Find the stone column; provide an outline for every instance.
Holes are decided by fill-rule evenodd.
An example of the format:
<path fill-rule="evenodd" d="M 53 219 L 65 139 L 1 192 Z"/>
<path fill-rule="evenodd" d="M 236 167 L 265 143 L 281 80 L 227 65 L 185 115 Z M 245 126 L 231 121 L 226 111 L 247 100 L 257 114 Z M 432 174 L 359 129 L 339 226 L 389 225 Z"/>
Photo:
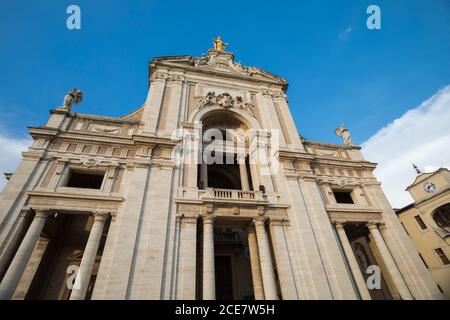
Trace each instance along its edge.
<path fill-rule="evenodd" d="M 203 181 L 203 189 L 206 189 L 208 186 L 208 179 L 207 168 L 207 164 L 203 158 L 202 159 L 201 166 L 200 177 L 201 175 L 200 180 Z"/>
<path fill-rule="evenodd" d="M 200 139 L 201 135 L 201 131 L 199 126 L 195 125 L 194 124 L 194 128 L 184 129 L 183 136 L 183 152 L 184 170 L 187 170 L 187 174 L 183 174 L 185 175 L 184 179 L 186 179 L 185 184 L 189 189 L 187 194 L 192 197 L 198 197 L 197 186 L 197 180 L 198 166 L 200 159 L 200 155 L 202 155 L 202 144 Z"/>
<path fill-rule="evenodd" d="M 255 227 L 259 252 L 261 269 L 263 282 L 264 291 L 266 300 L 277 300 L 278 298 L 272 261 L 270 249 L 269 242 L 265 228 L 264 217 L 258 217 L 254 219 Z"/>
<path fill-rule="evenodd" d="M 247 171 L 245 160 L 245 154 L 238 154 L 237 157 L 238 162 L 239 166 L 240 176 L 241 183 L 241 187 L 243 191 L 248 191 L 250 190 L 249 185 L 249 183 Z"/>
<path fill-rule="evenodd" d="M 259 185 L 263 185 L 265 188 L 267 200 L 271 202 L 277 202 L 278 200 L 274 192 L 274 183 L 272 179 L 272 175 L 270 162 L 269 149 L 269 142 L 270 134 L 266 132 L 262 132 L 258 131 L 251 137 L 250 141 L 250 163 L 257 165 L 258 177 Z"/>
<path fill-rule="evenodd" d="M 48 211 L 36 211 L 36 214 L 21 244 L 16 253 L 14 258 L 9 267 L 0 285 L 0 300 L 6 300 L 11 298 L 15 290 L 26 267 L 30 257 L 42 231 L 45 225 L 48 215 Z"/>
<path fill-rule="evenodd" d="M 94 221 L 83 255 L 77 274 L 75 281 L 75 284 L 70 296 L 70 300 L 84 300 L 89 284 L 93 268 L 95 262 L 103 231 L 105 222 L 107 218 L 108 214 L 101 212 L 95 212 L 94 215 Z"/>
<path fill-rule="evenodd" d="M 196 266 L 197 226 L 197 216 L 183 215 L 181 219 L 179 247 L 179 258 L 177 271 L 178 275 L 177 292 L 176 299 L 187 300 L 194 300 L 196 297 Z"/>
<path fill-rule="evenodd" d="M 379 252 L 396 287 L 402 299 L 407 300 L 413 300 L 408 288 L 400 272 L 387 247 L 379 231 L 376 223 L 368 223 L 367 226 L 374 240 Z"/>
<path fill-rule="evenodd" d="M 32 253 L 26 267 L 18 284 L 12 297 L 13 300 L 24 300 L 29 290 L 33 280 L 39 267 L 41 263 L 46 250 L 51 239 L 41 236 L 40 236 Z"/>
<path fill-rule="evenodd" d="M 10 229 L 11 236 L 7 237 L 5 231 L 5 235 L 4 239 L 0 238 L 0 242 L 4 246 L 0 252 L 0 283 L 3 275 L 6 273 L 9 261 L 13 258 L 14 250 L 18 247 L 26 232 L 32 219 L 29 210 L 22 210 L 18 217 L 15 225 Z"/>
<path fill-rule="evenodd" d="M 264 300 L 264 292 L 261 271 L 260 260 L 256 235 L 255 229 L 252 225 L 248 230 L 248 242 L 250 259 L 252 276 L 253 285 L 254 293 L 255 300 Z"/>
<path fill-rule="evenodd" d="M 214 243 L 214 238 L 213 225 L 214 217 L 210 215 L 203 216 L 203 300 L 215 300 L 215 276 Z"/>
<path fill-rule="evenodd" d="M 281 293 L 283 300 L 293 300 L 298 299 L 298 296 L 294 278 L 293 271 L 291 266 L 290 259 L 283 228 L 283 224 L 287 222 L 280 219 L 270 219 L 270 233 L 272 240 L 272 242 L 277 270 L 280 284 Z"/>
<path fill-rule="evenodd" d="M 250 169 L 252 181 L 253 191 L 258 191 L 259 189 L 260 181 L 259 183 L 258 169 L 256 165 L 257 164 L 251 164 L 250 162 Z"/>
<path fill-rule="evenodd" d="M 338 236 L 351 271 L 356 285 L 358 289 L 360 296 L 362 300 L 372 300 L 369 292 L 365 281 L 360 269 L 357 261 L 346 234 L 343 224 L 339 222 L 336 222 L 335 225 Z"/>

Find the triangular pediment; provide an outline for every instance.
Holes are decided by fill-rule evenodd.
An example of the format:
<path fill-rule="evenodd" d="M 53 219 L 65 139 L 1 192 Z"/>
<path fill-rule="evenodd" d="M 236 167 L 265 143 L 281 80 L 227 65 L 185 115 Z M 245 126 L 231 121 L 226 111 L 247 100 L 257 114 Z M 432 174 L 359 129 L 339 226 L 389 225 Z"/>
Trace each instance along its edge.
<path fill-rule="evenodd" d="M 411 184 L 406 188 L 408 189 L 421 182 L 425 180 L 433 174 L 434 172 L 432 173 L 422 173 L 417 176 L 416 177 L 412 184 Z"/>
<path fill-rule="evenodd" d="M 166 65 L 172 67 L 188 68 L 193 70 L 217 73 L 225 75 L 244 77 L 254 80 L 273 82 L 286 86 L 288 82 L 283 78 L 256 67 L 251 67 L 245 66 L 240 63 L 234 61 L 234 54 L 230 52 L 226 52 L 210 49 L 207 54 L 199 57 L 185 56 L 176 56 L 158 57 L 153 60 L 154 63 Z"/>
<path fill-rule="evenodd" d="M 445 174 L 445 172 L 448 172 L 448 169 L 444 167 L 443 167 L 436 170 L 435 171 L 426 173 L 422 173 L 417 176 L 416 177 L 413 183 L 412 183 L 405 189 L 407 190 L 411 189 L 411 188 L 420 183 L 430 178 L 435 175 L 441 174 Z"/>

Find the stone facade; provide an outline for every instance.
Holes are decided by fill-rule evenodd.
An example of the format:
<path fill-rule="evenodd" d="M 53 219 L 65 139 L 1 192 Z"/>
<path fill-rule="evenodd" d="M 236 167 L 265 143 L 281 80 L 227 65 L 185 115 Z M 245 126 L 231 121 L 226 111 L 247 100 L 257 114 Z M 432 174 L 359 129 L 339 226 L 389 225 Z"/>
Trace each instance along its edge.
<path fill-rule="evenodd" d="M 438 299 L 442 297 L 411 243 L 372 172 L 376 165 L 365 160 L 345 129 L 339 131 L 345 140 L 343 145 L 315 142 L 300 138 L 288 106 L 286 80 L 256 67 L 247 67 L 235 62 L 233 53 L 212 49 L 203 57 L 179 56 L 153 58 L 149 66 L 149 91 L 145 103 L 134 112 L 119 118 L 79 114 L 64 106 L 53 109 L 46 125 L 28 128 L 34 142 L 23 155 L 23 160 L 6 185 L 0 197 L 0 299 L 7 299 L 217 299 L 223 298 L 244 299 Z M 230 129 L 241 132 L 243 136 L 222 142 L 226 153 L 238 162 L 227 167 L 197 161 L 207 150 L 202 135 L 207 128 Z M 366 264 L 370 262 L 381 267 L 382 285 L 377 289 L 367 289 Z M 73 289 L 66 286 L 72 265 L 79 268 Z M 367 248 L 367 260 L 357 248 L 358 244 Z"/>

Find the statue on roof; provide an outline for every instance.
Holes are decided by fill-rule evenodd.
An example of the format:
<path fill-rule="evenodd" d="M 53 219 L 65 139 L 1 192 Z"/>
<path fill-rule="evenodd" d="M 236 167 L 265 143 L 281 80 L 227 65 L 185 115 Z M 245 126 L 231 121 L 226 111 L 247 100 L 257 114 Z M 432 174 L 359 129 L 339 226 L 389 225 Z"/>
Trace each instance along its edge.
<path fill-rule="evenodd" d="M 73 104 L 78 104 L 82 102 L 83 96 L 82 91 L 76 88 L 74 88 L 66 94 L 64 98 L 63 107 L 63 108 L 68 110 L 71 111 L 71 108 Z"/>
<path fill-rule="evenodd" d="M 335 130 L 336 135 L 337 135 L 343 138 L 345 146 L 346 145 L 352 145 L 353 143 L 351 137 L 351 136 L 347 128 L 342 124 Z"/>
<path fill-rule="evenodd" d="M 220 35 L 216 38 L 218 39 L 213 40 L 214 48 L 216 50 L 220 51 L 224 51 L 226 47 L 228 44 L 223 42 L 221 37 Z"/>

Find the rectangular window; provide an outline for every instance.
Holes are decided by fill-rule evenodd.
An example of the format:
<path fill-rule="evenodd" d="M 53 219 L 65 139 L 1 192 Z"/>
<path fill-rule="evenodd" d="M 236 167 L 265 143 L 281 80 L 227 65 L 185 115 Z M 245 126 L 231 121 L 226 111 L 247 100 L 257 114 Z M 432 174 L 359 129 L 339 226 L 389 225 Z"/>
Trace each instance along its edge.
<path fill-rule="evenodd" d="M 351 194 L 351 190 L 333 190 L 333 192 L 336 202 L 342 204 L 354 204 L 353 198 L 352 198 Z"/>
<path fill-rule="evenodd" d="M 422 230 L 428 229 L 427 228 L 427 227 L 423 220 L 422 219 L 419 215 L 417 215 L 413 217 L 415 218 L 415 219 L 419 225 Z"/>
<path fill-rule="evenodd" d="M 438 248 L 434 249 L 436 253 L 439 257 L 444 265 L 446 265 L 450 264 L 450 263 L 447 257 L 441 248 Z"/>
<path fill-rule="evenodd" d="M 69 175 L 67 182 L 67 187 L 79 188 L 100 189 L 102 185 L 105 173 L 103 172 L 95 171 L 89 172 L 91 171 L 84 171 L 70 170 Z"/>

